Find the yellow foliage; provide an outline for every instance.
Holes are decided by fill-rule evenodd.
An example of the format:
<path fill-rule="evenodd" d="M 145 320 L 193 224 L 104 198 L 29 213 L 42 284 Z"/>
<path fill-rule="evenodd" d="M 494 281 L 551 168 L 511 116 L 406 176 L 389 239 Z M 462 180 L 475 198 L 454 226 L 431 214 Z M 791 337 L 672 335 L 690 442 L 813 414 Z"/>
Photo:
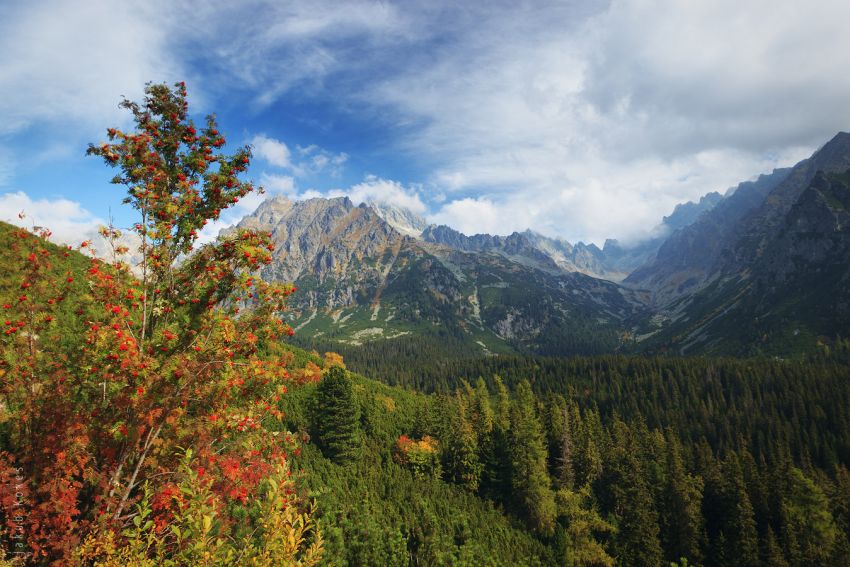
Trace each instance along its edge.
<path fill-rule="evenodd" d="M 346 368 L 342 355 L 334 352 L 326 352 L 324 358 L 324 366 L 326 370 L 332 367 L 336 366 L 340 367 L 344 369 Z"/>
<path fill-rule="evenodd" d="M 389 412 L 395 412 L 396 408 L 395 400 L 391 397 L 380 395 L 375 396 L 384 406 Z"/>

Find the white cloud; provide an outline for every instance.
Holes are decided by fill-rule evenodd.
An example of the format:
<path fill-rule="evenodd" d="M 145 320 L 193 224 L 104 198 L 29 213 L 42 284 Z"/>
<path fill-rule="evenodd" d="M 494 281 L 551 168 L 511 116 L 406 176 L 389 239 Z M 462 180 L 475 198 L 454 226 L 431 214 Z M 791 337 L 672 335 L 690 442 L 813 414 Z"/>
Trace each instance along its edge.
<path fill-rule="evenodd" d="M 679 202 L 731 186 L 778 166 L 792 165 L 850 123 L 850 58 L 843 24 L 850 16 L 850 3 L 824 0 L 805 6 L 789 0 L 682 2 L 671 0 L 628 1 L 542 4 L 531 10 L 505 8 L 470 10 L 475 26 L 464 21 L 439 54 L 362 92 L 362 100 L 385 111 L 389 104 L 405 128 L 400 145 L 412 156 L 423 156 L 435 166 L 430 185 L 449 194 L 434 218 L 450 220 L 474 233 L 505 226 L 500 232 L 524 228 L 520 223 L 571 239 L 640 238 Z"/>
<path fill-rule="evenodd" d="M 54 199 L 41 199 L 33 200 L 24 192 L 18 191 L 0 194 L 0 211 L 3 211 L 0 220 L 29 229 L 36 227 L 47 228 L 53 232 L 52 240 L 63 244 L 78 245 L 84 240 L 90 239 L 96 235 L 98 227 L 107 224 L 104 220 L 97 217 L 83 207 L 77 202 L 62 198 Z M 19 213 L 24 213 L 24 219 L 19 218 Z"/>
<path fill-rule="evenodd" d="M 262 133 L 253 137 L 250 143 L 254 150 L 254 154 L 274 166 L 281 168 L 290 168 L 292 165 L 290 160 L 291 156 L 290 150 L 284 142 L 267 136 Z"/>
<path fill-rule="evenodd" d="M 427 207 L 416 190 L 411 188 L 407 188 L 397 181 L 389 180 L 370 175 L 362 182 L 347 189 L 338 189 L 323 194 L 309 193 L 312 196 L 319 196 L 336 197 L 348 195 L 354 203 L 373 202 L 384 203 L 407 209 L 414 213 L 421 215 L 427 211 Z M 300 197 L 309 198 L 307 193 L 303 193 Z"/>
<path fill-rule="evenodd" d="M 248 4 L 221 1 L 195 4 L 191 9 L 192 20 L 198 22 L 197 29 L 204 31 L 195 42 L 204 48 L 212 39 L 215 65 L 252 93 L 255 103 L 261 107 L 271 104 L 294 88 L 311 93 L 321 92 L 324 79 L 334 74 L 362 68 L 387 45 L 400 41 L 415 30 L 415 25 L 394 5 L 379 1 L 359 0 L 344 2 L 321 0 L 311 3 L 259 1 Z"/>
<path fill-rule="evenodd" d="M 286 143 L 282 141 L 263 134 L 257 134 L 250 141 L 255 155 L 274 167 L 288 170 L 298 177 L 326 173 L 330 175 L 338 175 L 349 157 L 346 153 L 335 153 L 322 148 L 314 144 L 306 146 L 296 146 L 297 158 L 293 160 L 293 155 Z M 279 175 L 269 183 L 280 182 L 283 178 Z"/>
<path fill-rule="evenodd" d="M 352 196 L 380 194 L 425 212 L 425 203 L 439 206 L 434 215 L 470 232 L 502 232 L 529 227 L 571 239 L 638 238 L 676 205 L 801 158 L 850 122 L 850 52 L 845 45 L 850 3 L 840 0 L 771 0 L 733 1 L 624 0 L 542 1 L 530 7 L 515 3 L 383 2 L 376 1 L 289 3 L 267 1 L 188 3 L 49 0 L 0 6 L 0 137 L 45 127 L 44 139 L 90 138 L 94 128 L 128 119 L 116 104 L 122 94 L 137 100 L 146 81 L 188 79 L 193 98 L 250 99 L 243 112 L 255 113 L 278 101 L 333 104 L 343 120 L 350 113 L 381 135 L 387 153 L 401 151 L 420 169 L 433 168 L 423 190 L 376 178 L 351 188 Z M 267 134 L 254 137 L 256 156 L 286 173 L 265 172 L 269 192 L 295 193 L 295 177 L 338 174 L 349 156 L 312 146 L 291 146 Z M 0 153 L 0 184 L 20 156 Z M 301 127 L 327 127 L 306 117 Z"/>
<path fill-rule="evenodd" d="M 126 120 L 126 113 L 116 107 L 121 95 L 138 99 L 146 82 L 152 80 L 175 80 L 185 73 L 174 55 L 167 48 L 169 30 L 156 5 L 146 3 L 117 3 L 102 0 L 80 3 L 71 1 L 54 0 L 38 3 L 7 3 L 0 10 L 0 51 L 4 62 L 0 70 L 0 134 L 9 134 L 26 128 L 34 123 L 102 125 L 106 122 Z"/>
<path fill-rule="evenodd" d="M 295 170 L 300 176 L 306 173 L 316 174 L 326 172 L 332 175 L 338 175 L 348 159 L 348 155 L 344 152 L 340 153 L 334 153 L 319 147 L 313 144 L 305 147 L 298 146 L 298 152 L 302 159 L 299 165 Z"/>
<path fill-rule="evenodd" d="M 295 181 L 292 176 L 276 174 L 271 174 L 264 171 L 261 175 L 259 184 L 269 193 L 274 194 L 283 194 L 289 196 L 293 196 L 296 192 Z"/>
<path fill-rule="evenodd" d="M 480 233 L 503 234 L 523 229 L 508 212 L 505 207 L 498 206 L 486 198 L 463 198 L 451 202 L 443 206 L 439 212 L 429 217 L 429 221 L 435 224 L 441 224 L 449 226 L 469 235 Z"/>

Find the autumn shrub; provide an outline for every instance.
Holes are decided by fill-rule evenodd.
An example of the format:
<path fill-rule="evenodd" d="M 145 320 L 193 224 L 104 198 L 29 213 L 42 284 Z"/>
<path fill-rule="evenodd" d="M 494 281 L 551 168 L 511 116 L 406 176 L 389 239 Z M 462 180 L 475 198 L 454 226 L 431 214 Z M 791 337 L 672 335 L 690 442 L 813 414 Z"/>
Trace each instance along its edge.
<path fill-rule="evenodd" d="M 401 435 L 398 439 L 394 448 L 394 458 L 396 462 L 412 471 L 415 476 L 420 477 L 426 476 L 439 479 L 442 473 L 440 458 L 439 444 L 437 440 L 427 435 L 420 440 L 415 440 L 405 435 Z"/>
<path fill-rule="evenodd" d="M 293 286 L 265 283 L 252 272 L 272 260 L 269 234 L 240 230 L 199 247 L 199 235 L 205 225 L 256 188 L 239 178 L 250 162 L 250 147 L 227 156 L 219 151 L 226 143 L 212 116 L 198 129 L 189 117 L 184 84 L 174 86 L 148 85 L 143 103 L 122 102 L 134 117 L 135 131 L 108 130 L 109 142 L 91 146 L 88 151 L 119 171 L 112 182 L 127 187 L 126 203 L 136 210 L 140 219 L 125 232 L 108 226 L 100 231 L 111 255 L 86 259 L 25 230 L 15 230 L 2 258 L 10 275 L 0 285 L 4 321 L 0 367 L 0 472 L 6 471 L 0 490 L 4 548 L 12 551 L 23 514 L 30 562 L 68 564 L 71 559 L 142 564 L 148 559 L 158 564 L 285 564 L 302 559 L 308 565 L 320 554 L 321 538 L 310 519 L 309 506 L 297 495 L 287 460 L 297 441 L 283 429 L 278 403 L 291 379 L 288 368 L 292 357 L 276 345 L 293 331 L 281 318 Z M 21 481 L 10 480 L 11 470 Z"/>

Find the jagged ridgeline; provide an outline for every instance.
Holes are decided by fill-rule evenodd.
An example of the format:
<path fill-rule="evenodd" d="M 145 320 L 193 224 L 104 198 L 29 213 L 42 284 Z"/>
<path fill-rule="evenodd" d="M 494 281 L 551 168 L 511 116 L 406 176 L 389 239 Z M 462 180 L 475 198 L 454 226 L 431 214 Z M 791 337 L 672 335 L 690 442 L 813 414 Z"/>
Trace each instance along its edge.
<path fill-rule="evenodd" d="M 848 244 L 847 173 L 850 163 L 850 135 L 840 133 L 815 153 L 792 168 L 779 169 L 721 193 L 711 192 L 696 202 L 679 205 L 640 243 L 623 244 L 609 239 L 604 247 L 549 238 L 531 231 L 501 236 L 482 234 L 467 236 L 447 226 L 430 225 L 412 212 L 385 204 L 365 203 L 357 206 L 346 197 L 297 201 L 274 196 L 238 225 L 271 231 L 278 246 L 273 263 L 262 272 L 271 280 L 296 282 L 299 290 L 293 301 L 298 342 L 352 352 L 363 345 L 386 343 L 388 351 L 406 349 L 407 343 L 437 347 L 442 356 L 467 357 L 495 354 L 571 355 L 622 352 L 670 352 L 682 354 L 791 355 L 814 351 L 821 345 L 850 334 L 850 248 Z"/>
<path fill-rule="evenodd" d="M 534 244 L 534 235 L 515 234 L 510 237 L 480 237 L 485 243 L 447 244 L 434 237 L 451 229 L 420 228 L 425 224 L 406 211 L 365 204 L 356 206 L 347 198 L 292 201 L 282 196 L 266 200 L 253 214 L 243 219 L 238 227 L 270 230 L 277 245 L 273 263 L 262 270 L 263 278 L 295 282 L 298 288 L 292 306 L 297 336 L 345 346 L 412 336 L 456 343 L 470 353 L 483 354 L 531 351 L 552 354 L 609 352 L 619 346 L 624 323 L 644 309 L 645 295 L 577 271 L 567 271 Z"/>

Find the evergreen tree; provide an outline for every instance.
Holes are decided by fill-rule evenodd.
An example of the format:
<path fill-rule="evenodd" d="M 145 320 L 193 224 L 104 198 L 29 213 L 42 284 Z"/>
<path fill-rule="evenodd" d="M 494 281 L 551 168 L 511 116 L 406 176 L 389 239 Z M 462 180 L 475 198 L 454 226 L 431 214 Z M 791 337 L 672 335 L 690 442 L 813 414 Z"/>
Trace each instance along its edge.
<path fill-rule="evenodd" d="M 798 564 L 807 565 L 826 565 L 830 563 L 838 535 L 838 531 L 829 508 L 829 503 L 823 491 L 799 469 L 793 467 L 790 471 L 789 490 L 785 502 L 789 526 L 799 546 Z"/>
<path fill-rule="evenodd" d="M 758 542 L 758 537 L 753 509 L 747 491 L 739 458 L 733 453 L 726 460 L 723 467 L 724 477 L 723 500 L 725 508 L 723 523 L 723 532 L 725 536 L 725 546 L 724 555 L 730 563 L 726 564 L 744 567 L 755 567 L 759 565 Z"/>
<path fill-rule="evenodd" d="M 517 388 L 511 414 L 510 444 L 512 476 L 511 481 L 514 497 L 530 521 L 536 531 L 544 535 L 550 535 L 554 532 L 556 512 L 556 506 L 547 469 L 547 455 L 545 439 L 541 422 L 537 414 L 535 400 L 528 381 L 522 381 Z"/>
<path fill-rule="evenodd" d="M 511 480 L 510 425 L 510 396 L 500 378 L 496 375 L 495 380 L 497 397 L 490 450 L 485 453 L 486 459 L 485 463 L 484 476 L 486 483 L 487 492 L 496 499 L 505 499 L 506 495 L 510 494 L 511 486 Z"/>
<path fill-rule="evenodd" d="M 762 555 L 763 559 L 763 565 L 770 567 L 790 567 L 784 555 L 781 547 L 772 528 L 768 527 L 767 535 L 764 540 L 763 551 Z"/>
<path fill-rule="evenodd" d="M 448 435 L 445 445 L 445 470 L 451 480 L 463 486 L 471 492 L 476 492 L 479 488 L 483 467 L 478 455 L 479 441 L 469 405 L 472 400 L 468 393 L 458 390 L 455 396 Z"/>
<path fill-rule="evenodd" d="M 317 387 L 315 414 L 315 426 L 322 449 L 326 456 L 339 463 L 351 461 L 357 457 L 360 449 L 359 412 L 352 385 L 345 369 L 335 366 L 327 371 Z"/>
<path fill-rule="evenodd" d="M 690 563 L 699 565 L 702 561 L 702 548 L 705 538 L 702 511 L 702 500 L 703 482 L 701 478 L 687 473 L 681 456 L 681 444 L 672 432 L 668 429 L 667 452 L 667 480 L 662 501 L 660 520 L 662 541 L 668 560 L 673 561 L 686 557 Z"/>
<path fill-rule="evenodd" d="M 557 475 L 558 486 L 568 489 L 573 489 L 575 482 L 575 474 L 573 464 L 573 443 L 570 419 L 570 412 L 565 406 L 562 411 L 562 416 L 560 442 L 557 467 Z"/>
<path fill-rule="evenodd" d="M 597 537 L 606 537 L 615 531 L 613 526 L 602 519 L 593 505 L 592 493 L 590 487 L 586 486 L 577 492 L 562 487 L 555 495 L 558 508 L 559 524 L 556 538 L 559 542 L 559 555 L 562 559 L 561 564 L 570 567 L 613 567 L 614 561 Z"/>
<path fill-rule="evenodd" d="M 579 420 L 578 408 L 573 408 L 573 421 L 579 423 L 576 435 L 576 440 L 573 457 L 575 474 L 575 481 L 577 486 L 594 483 L 602 473 L 603 467 L 601 452 L 598 441 L 602 436 L 602 427 L 598 411 L 589 408 Z"/>
<path fill-rule="evenodd" d="M 655 567 L 661 564 L 663 554 L 660 546 L 658 516 L 646 478 L 640 462 L 639 447 L 625 423 L 616 418 L 612 431 L 609 449 L 609 463 L 600 481 L 600 492 L 606 492 L 609 509 L 617 520 L 616 524 L 618 532 L 614 540 L 616 555 L 628 565 L 635 567 Z"/>

